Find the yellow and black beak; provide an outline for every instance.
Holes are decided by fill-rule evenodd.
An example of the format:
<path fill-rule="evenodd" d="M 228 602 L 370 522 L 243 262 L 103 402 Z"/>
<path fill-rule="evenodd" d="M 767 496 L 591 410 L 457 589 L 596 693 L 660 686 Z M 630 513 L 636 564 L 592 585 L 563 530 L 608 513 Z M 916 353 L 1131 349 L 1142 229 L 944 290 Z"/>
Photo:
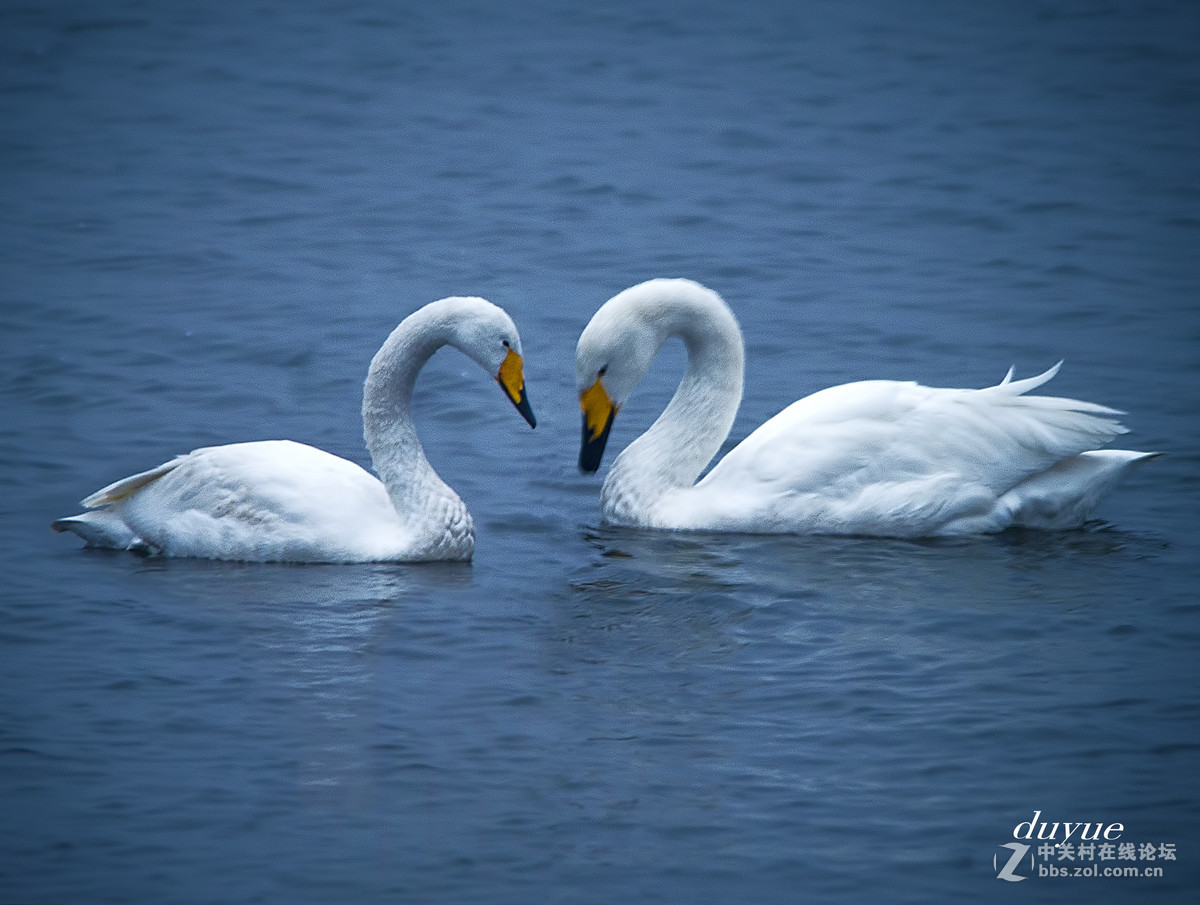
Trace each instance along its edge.
<path fill-rule="evenodd" d="M 580 394 L 580 403 L 582 411 L 582 435 L 579 459 L 579 467 L 582 472 L 592 473 L 598 470 L 609 435 L 612 423 L 619 408 L 612 400 L 599 377 L 591 387 Z"/>
<path fill-rule="evenodd" d="M 531 428 L 536 427 L 536 419 L 528 400 L 524 385 L 523 364 L 522 357 L 510 347 L 495 379 Z"/>

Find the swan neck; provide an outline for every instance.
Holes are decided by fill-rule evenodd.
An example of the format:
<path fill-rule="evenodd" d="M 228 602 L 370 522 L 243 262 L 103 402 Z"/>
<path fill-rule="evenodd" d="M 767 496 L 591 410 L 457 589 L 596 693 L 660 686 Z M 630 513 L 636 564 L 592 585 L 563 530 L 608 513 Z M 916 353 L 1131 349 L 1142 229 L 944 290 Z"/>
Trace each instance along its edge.
<path fill-rule="evenodd" d="M 418 311 L 395 328 L 373 359 L 365 382 L 362 411 L 364 438 L 374 469 L 387 490 L 394 507 L 419 535 L 425 530 L 438 535 L 444 530 L 445 510 L 441 500 L 466 509 L 456 494 L 437 474 L 428 461 L 416 431 L 411 412 L 413 393 L 419 372 L 437 350 L 450 341 L 450 333 L 446 325 L 424 316 Z M 421 519 L 428 516 L 428 527 Z"/>
<path fill-rule="evenodd" d="M 687 353 L 687 368 L 669 404 L 653 425 L 618 457 L 605 484 L 606 508 L 642 509 L 642 513 L 617 519 L 652 525 L 656 523 L 652 509 L 668 493 L 683 488 L 691 488 L 721 447 L 733 423 L 743 395 L 744 347 L 740 329 L 732 313 L 714 293 L 697 298 L 678 299 L 668 309 L 668 314 L 658 325 L 658 347 L 674 336 L 682 339 Z"/>

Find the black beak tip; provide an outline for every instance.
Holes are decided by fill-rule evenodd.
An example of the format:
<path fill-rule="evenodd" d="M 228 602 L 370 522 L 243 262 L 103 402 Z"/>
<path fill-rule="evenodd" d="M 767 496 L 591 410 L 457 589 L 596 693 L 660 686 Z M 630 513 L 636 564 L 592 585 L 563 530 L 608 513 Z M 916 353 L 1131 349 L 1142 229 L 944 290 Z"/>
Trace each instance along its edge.
<path fill-rule="evenodd" d="M 584 417 L 582 439 L 579 457 L 579 470 L 585 474 L 593 474 L 599 469 L 608 439 L 615 412 L 609 417 L 601 433 L 595 437 L 591 436 L 586 417 Z"/>
<path fill-rule="evenodd" d="M 518 411 L 527 422 L 531 428 L 536 428 L 537 421 L 532 409 L 523 391 L 520 399 L 515 404 Z"/>

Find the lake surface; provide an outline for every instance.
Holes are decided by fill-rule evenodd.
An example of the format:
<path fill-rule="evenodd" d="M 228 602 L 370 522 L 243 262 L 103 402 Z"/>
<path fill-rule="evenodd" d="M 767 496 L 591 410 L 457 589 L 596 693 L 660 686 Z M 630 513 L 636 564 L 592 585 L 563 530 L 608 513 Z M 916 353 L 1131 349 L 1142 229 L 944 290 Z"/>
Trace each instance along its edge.
<path fill-rule="evenodd" d="M 1200 546 L 1196 538 L 1200 436 L 1200 8 L 1193 4 L 722 3 L 159 3 L 6 3 L 0 11 L 2 151 L 0 518 L 0 903 L 575 903 L 1187 901 L 1200 883 Z M 977 387 L 1067 361 L 1049 390 L 1126 410 L 1127 448 L 1165 451 L 1105 502 L 1087 530 L 933 542 L 637 533 L 599 526 L 599 478 L 578 475 L 573 345 L 592 312 L 618 290 L 652 276 L 689 276 L 722 292 L 747 336 L 747 390 L 733 440 L 800 396 L 837 382 L 878 377 Z M 367 464 L 358 413 L 365 367 L 389 330 L 415 307 L 448 294 L 481 294 L 506 307 L 521 328 L 537 431 L 529 431 L 489 378 L 458 353 L 440 352 L 417 384 L 417 421 L 432 463 L 470 505 L 479 534 L 471 566 L 271 566 L 159 560 L 90 551 L 47 527 L 99 486 L 201 445 L 286 436 Z M 1152 845 L 1155 861 L 1037 858 L 1037 865 L 1162 866 L 1162 877 L 1045 879 L 1024 859 L 1018 884 L 998 880 L 1018 823 L 1045 821 L 1122 823 L 1120 841 Z M 610 446 L 620 450 L 656 416 L 682 370 L 682 351 L 671 346 L 616 422 Z"/>

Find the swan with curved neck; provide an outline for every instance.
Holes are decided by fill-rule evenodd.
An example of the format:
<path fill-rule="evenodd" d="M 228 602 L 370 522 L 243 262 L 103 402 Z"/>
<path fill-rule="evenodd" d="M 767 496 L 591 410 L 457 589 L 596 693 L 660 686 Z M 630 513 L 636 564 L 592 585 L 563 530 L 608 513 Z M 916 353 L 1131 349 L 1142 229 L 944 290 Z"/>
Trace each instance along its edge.
<path fill-rule="evenodd" d="M 575 364 L 584 426 L 578 465 L 586 473 L 598 470 L 615 416 L 669 338 L 681 337 L 689 359 L 679 387 L 659 419 L 618 456 L 602 485 L 601 504 L 604 522 L 635 527 L 770 533 L 851 534 L 912 537 L 999 531 L 1013 525 L 1060 528 L 1079 526 L 1097 503 L 1133 466 L 1157 454 L 1098 448 L 1125 432 L 1111 408 L 1070 399 L 1024 395 L 1054 377 L 1059 365 L 1036 377 L 1012 382 L 1012 370 L 999 385 L 981 390 L 929 388 L 910 382 L 871 380 L 833 387 L 799 400 L 759 427 L 696 482 L 729 433 L 742 397 L 743 337 L 733 313 L 716 293 L 688 279 L 654 279 L 624 290 L 600 308 L 580 336 Z"/>
<path fill-rule="evenodd" d="M 90 511 L 54 522 L 55 530 L 76 532 L 91 546 L 179 556 L 229 560 L 315 562 L 469 560 L 474 550 L 474 528 L 466 505 L 428 463 L 411 417 L 412 392 L 420 369 L 441 346 L 454 346 L 490 373 L 532 428 L 536 422 L 525 392 L 520 337 L 506 312 L 482 298 L 453 297 L 428 304 L 400 322 L 371 361 L 365 384 L 362 408 L 364 436 L 378 479 L 354 463 L 315 448 L 290 441 L 262 441 L 203 448 L 105 487 L 82 502 Z"/>

